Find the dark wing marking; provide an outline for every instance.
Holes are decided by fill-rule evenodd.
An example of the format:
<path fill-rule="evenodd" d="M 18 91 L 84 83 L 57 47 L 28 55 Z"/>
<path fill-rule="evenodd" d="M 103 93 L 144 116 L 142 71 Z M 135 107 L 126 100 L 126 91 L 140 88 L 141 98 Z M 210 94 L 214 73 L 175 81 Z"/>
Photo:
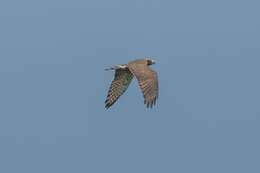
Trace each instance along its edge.
<path fill-rule="evenodd" d="M 133 74 L 130 72 L 128 68 L 124 69 L 119 69 L 115 70 L 115 75 L 110 87 L 105 103 L 105 106 L 107 109 L 115 103 L 118 99 L 127 89 L 133 78 Z"/>
<path fill-rule="evenodd" d="M 144 100 L 144 104 L 148 105 L 147 106 L 147 108 L 152 108 L 155 104 L 158 97 L 158 77 L 156 72 L 149 68 L 146 64 L 146 62 L 142 62 L 134 63 L 136 62 L 131 62 L 127 64 L 127 65 L 131 72 L 135 75 L 137 79 L 143 94 Z"/>

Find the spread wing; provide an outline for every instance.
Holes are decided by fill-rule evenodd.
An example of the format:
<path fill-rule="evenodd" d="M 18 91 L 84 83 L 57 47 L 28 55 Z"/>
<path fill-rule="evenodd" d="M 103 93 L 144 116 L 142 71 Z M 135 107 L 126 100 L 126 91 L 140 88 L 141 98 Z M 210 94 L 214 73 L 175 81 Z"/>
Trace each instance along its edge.
<path fill-rule="evenodd" d="M 133 62 L 132 63 L 128 63 L 127 65 L 131 72 L 135 75 L 137 79 L 143 94 L 144 100 L 144 104 L 148 105 L 147 106 L 147 108 L 152 108 L 155 104 L 158 97 L 158 77 L 156 72 L 149 68 L 145 62 L 140 63 L 140 62 L 137 63 Z"/>
<path fill-rule="evenodd" d="M 124 69 L 119 69 L 115 70 L 115 75 L 110 87 L 105 103 L 105 106 L 107 109 L 115 103 L 118 99 L 127 89 L 133 78 L 133 74 L 130 72 L 128 68 Z"/>

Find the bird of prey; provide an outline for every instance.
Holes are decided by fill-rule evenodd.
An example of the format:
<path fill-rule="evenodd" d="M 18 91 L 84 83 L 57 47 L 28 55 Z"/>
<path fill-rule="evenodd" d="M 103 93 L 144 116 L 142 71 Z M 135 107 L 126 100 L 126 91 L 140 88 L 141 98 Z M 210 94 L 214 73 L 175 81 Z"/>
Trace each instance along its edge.
<path fill-rule="evenodd" d="M 146 104 L 147 108 L 152 108 L 155 104 L 158 97 L 158 80 L 157 73 L 150 68 L 149 67 L 150 65 L 155 64 L 154 60 L 150 58 L 142 58 L 144 59 L 139 59 L 129 62 L 125 64 L 105 69 L 106 70 L 115 70 L 115 73 L 114 78 L 109 89 L 107 97 L 105 103 L 105 108 L 108 108 L 107 109 L 115 103 L 122 94 L 126 91 L 134 76 L 137 78 L 138 82 L 143 94 L 144 100 L 144 104 Z"/>

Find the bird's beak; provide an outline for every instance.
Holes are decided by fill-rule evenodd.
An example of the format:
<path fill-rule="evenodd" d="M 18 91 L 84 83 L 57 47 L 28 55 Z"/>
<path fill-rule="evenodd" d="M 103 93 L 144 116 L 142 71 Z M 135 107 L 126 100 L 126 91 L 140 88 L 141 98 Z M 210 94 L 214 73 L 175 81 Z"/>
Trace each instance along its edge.
<path fill-rule="evenodd" d="M 152 60 L 152 64 L 155 64 L 155 62 L 156 61 Z"/>

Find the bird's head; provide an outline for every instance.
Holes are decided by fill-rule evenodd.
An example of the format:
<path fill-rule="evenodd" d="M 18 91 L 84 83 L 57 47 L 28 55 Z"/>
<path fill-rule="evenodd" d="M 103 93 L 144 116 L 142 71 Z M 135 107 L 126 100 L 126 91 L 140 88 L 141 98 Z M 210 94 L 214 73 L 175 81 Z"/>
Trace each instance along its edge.
<path fill-rule="evenodd" d="M 155 61 L 154 60 L 150 58 L 146 58 L 147 64 L 147 65 L 151 65 L 155 64 Z"/>

